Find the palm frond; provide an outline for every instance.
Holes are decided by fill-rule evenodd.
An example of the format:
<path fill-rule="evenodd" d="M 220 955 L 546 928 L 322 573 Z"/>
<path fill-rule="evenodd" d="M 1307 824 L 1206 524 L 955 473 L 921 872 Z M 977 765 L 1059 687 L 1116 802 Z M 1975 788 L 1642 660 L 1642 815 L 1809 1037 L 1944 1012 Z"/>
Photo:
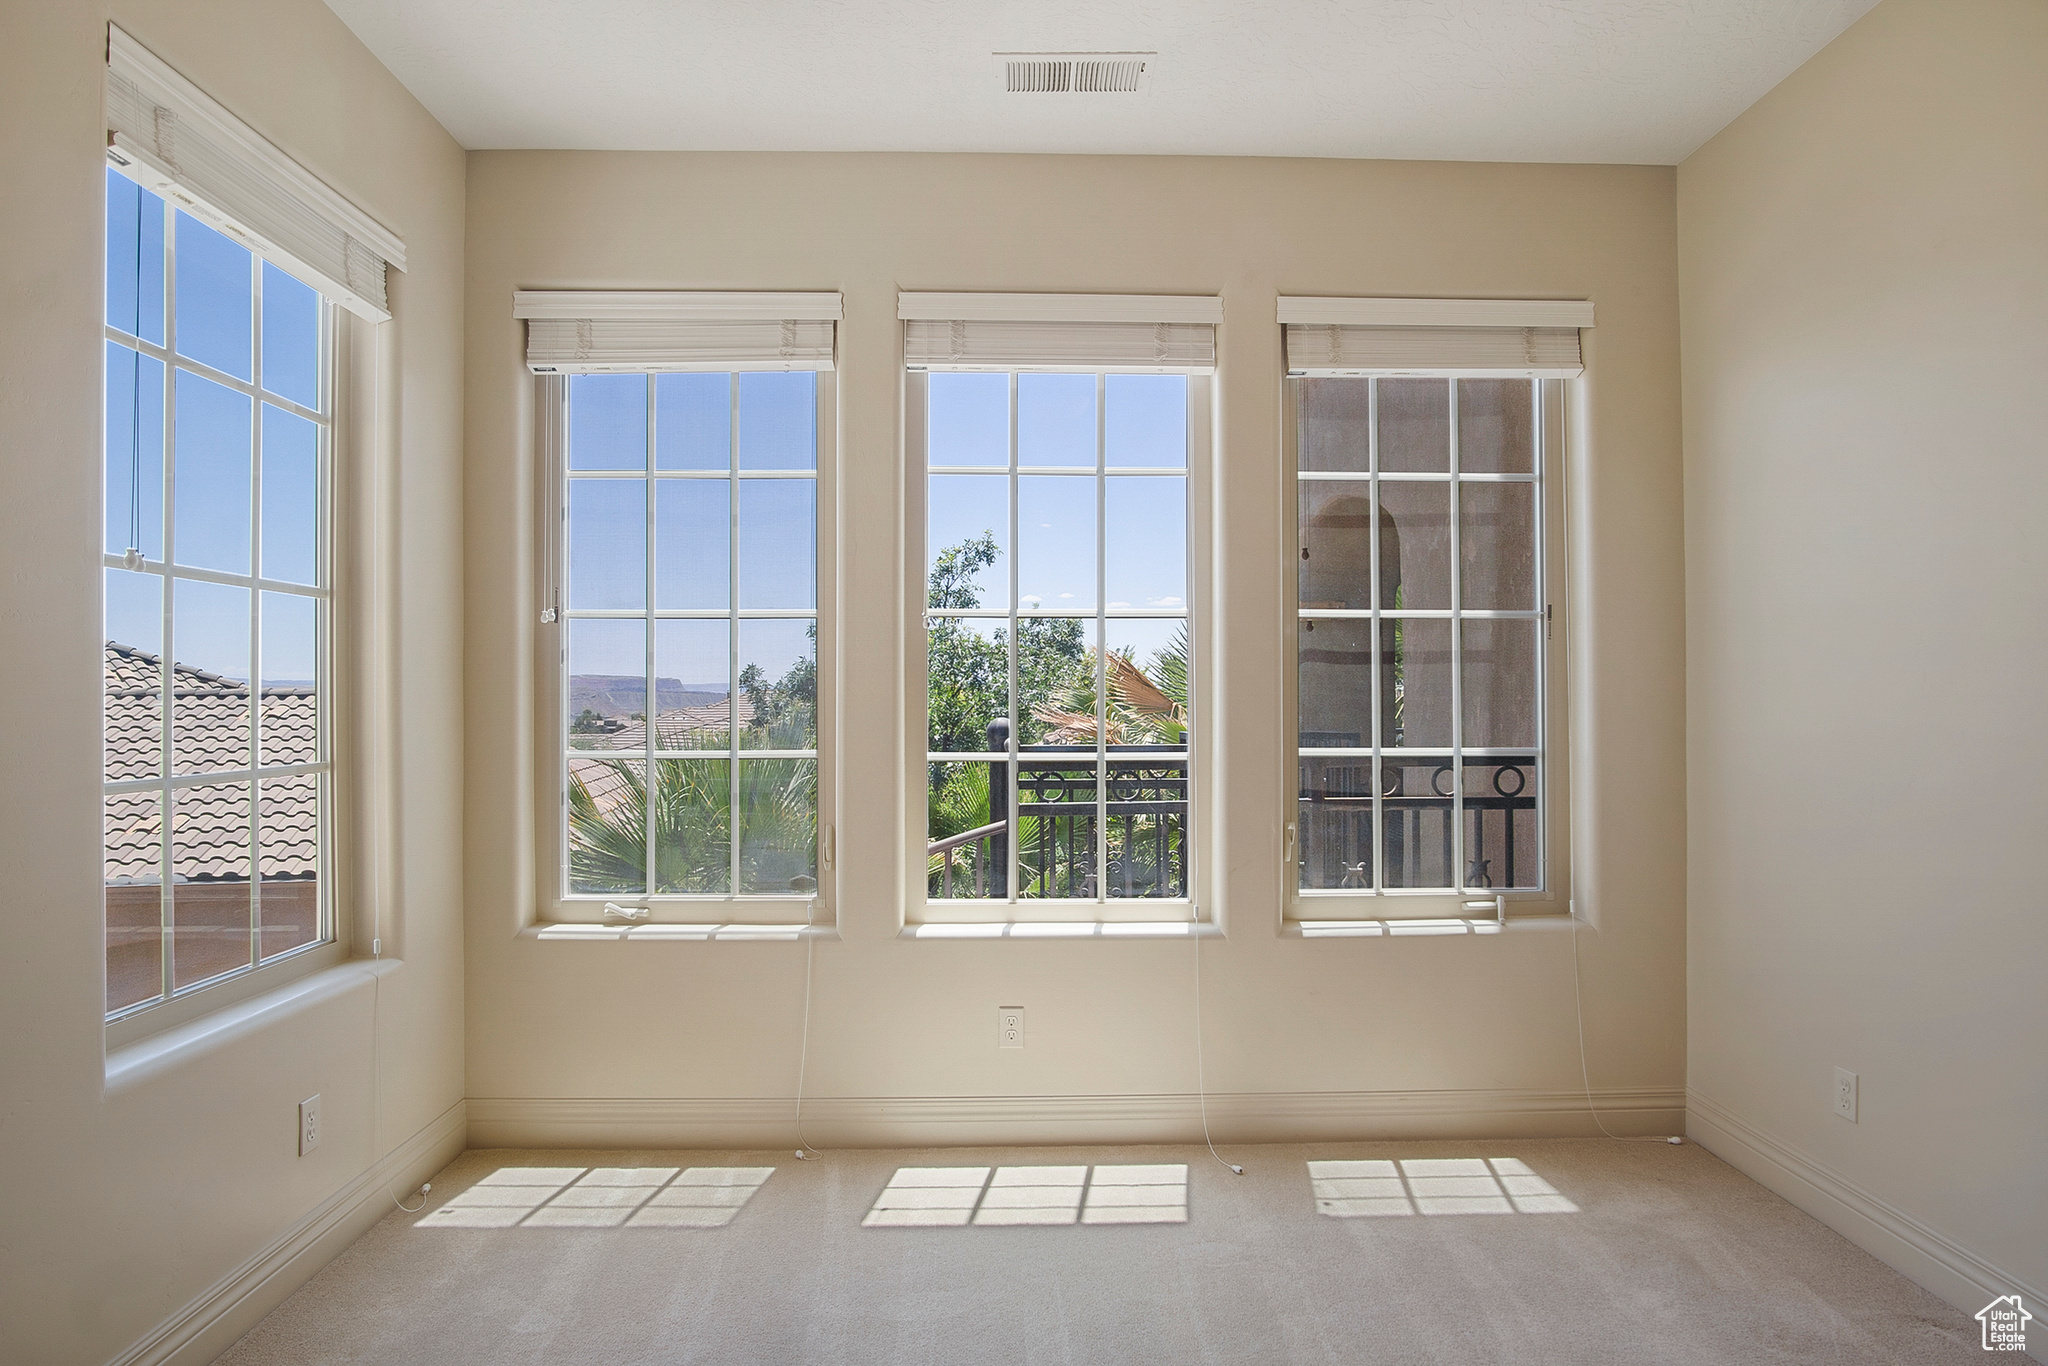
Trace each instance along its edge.
<path fill-rule="evenodd" d="M 656 760 L 652 818 L 655 894 L 727 894 L 733 891 L 731 873 L 734 830 L 730 760 L 722 757 Z M 649 795 L 640 763 L 594 765 L 570 776 L 570 888 L 577 894 L 646 895 Z M 742 876 L 754 887 L 815 878 L 816 816 L 816 769 L 814 760 L 753 760 L 740 763 Z"/>

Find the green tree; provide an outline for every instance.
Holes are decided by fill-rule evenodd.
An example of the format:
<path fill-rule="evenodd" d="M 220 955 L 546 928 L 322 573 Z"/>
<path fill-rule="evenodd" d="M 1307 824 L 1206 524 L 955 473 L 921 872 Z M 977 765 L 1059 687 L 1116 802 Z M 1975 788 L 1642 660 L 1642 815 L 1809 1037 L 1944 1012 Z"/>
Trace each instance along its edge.
<path fill-rule="evenodd" d="M 807 655 L 794 663 L 781 679 L 772 681 L 757 664 L 749 663 L 739 675 L 739 694 L 747 702 L 750 714 L 742 741 L 742 748 L 809 749 L 817 748 L 817 696 L 816 625 L 813 621 L 806 629 L 812 646 Z"/>
<path fill-rule="evenodd" d="M 1018 668 L 1020 695 L 1027 703 L 1019 734 L 1019 744 L 1061 743 L 1040 713 L 1044 702 L 1079 687 L 1091 687 L 1094 672 L 1092 651 L 1087 648 L 1083 622 L 1077 618 L 1045 617 L 1018 620 Z"/>
<path fill-rule="evenodd" d="M 1020 723 L 1008 701 L 1008 627 L 983 636 L 958 617 L 932 617 L 928 624 L 928 745 L 933 752 L 985 750 L 989 723 L 1000 717 L 1018 723 L 1020 744 L 1046 743 L 1046 728 L 1027 711 Z M 1074 618 L 1026 617 L 1017 626 L 1018 683 L 1023 698 L 1045 698 L 1069 687 L 1089 668 L 1084 623 Z M 937 552 L 929 579 L 928 604 L 931 609 L 971 610 L 982 606 L 973 576 L 996 562 L 998 551 L 992 530 Z"/>
<path fill-rule="evenodd" d="M 1019 718 L 1009 700 L 1010 639 L 1007 624 L 984 635 L 959 618 L 933 616 L 928 623 L 928 744 L 933 752 L 969 752 L 987 749 L 989 723 L 1003 717 L 1017 724 L 1019 744 L 1051 743 L 1052 728 L 1027 707 Z M 1018 620 L 1016 641 L 1019 690 L 1024 698 L 1045 698 L 1063 692 L 1093 673 L 1084 624 L 1075 618 L 1026 618 Z M 1007 806 L 1008 793 L 990 791 L 990 768 L 986 761 L 932 762 L 928 776 L 928 838 L 934 842 L 986 826 Z M 928 607 L 937 610 L 972 610 L 983 605 L 973 579 L 998 560 L 994 532 L 987 531 L 937 551 L 928 582 Z M 974 863 L 987 852 L 986 843 L 978 842 L 950 854 L 955 896 L 990 872 Z M 931 895 L 941 895 L 947 854 L 932 855 L 929 871 Z"/>
<path fill-rule="evenodd" d="M 933 617 L 928 622 L 928 747 L 934 751 L 980 750 L 986 747 L 989 722 L 1006 714 L 1007 648 L 1001 630 L 986 638 L 959 618 Z M 929 582 L 928 603 L 932 609 L 972 609 L 981 606 L 972 576 L 993 564 L 998 553 L 992 532 L 985 532 L 935 555 Z"/>
<path fill-rule="evenodd" d="M 960 544 L 943 549 L 935 556 L 929 579 L 929 607 L 933 609 L 972 610 L 982 605 L 973 583 L 974 574 L 993 565 L 998 554 L 993 531 L 989 530 Z"/>

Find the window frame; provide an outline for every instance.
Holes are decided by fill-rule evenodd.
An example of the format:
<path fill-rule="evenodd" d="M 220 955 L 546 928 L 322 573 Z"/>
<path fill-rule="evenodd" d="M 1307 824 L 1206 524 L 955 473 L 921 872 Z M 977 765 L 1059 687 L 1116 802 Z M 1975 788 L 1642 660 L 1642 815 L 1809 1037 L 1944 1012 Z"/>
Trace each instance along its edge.
<path fill-rule="evenodd" d="M 818 369 L 816 375 L 816 656 L 817 700 L 815 892 L 808 894 L 709 893 L 573 894 L 569 892 L 568 745 L 570 687 L 566 606 L 569 389 L 572 373 L 537 373 L 532 378 L 537 519 L 536 736 L 536 925 L 800 926 L 830 924 L 836 902 L 836 826 L 838 653 L 837 617 L 838 399 L 836 369 Z M 703 473 L 658 472 L 654 467 L 654 428 L 649 425 L 649 467 L 641 477 L 652 491 L 659 479 L 717 478 Z M 721 374 L 784 373 L 783 369 L 736 362 Z M 657 367 L 603 371 L 647 376 L 653 405 L 653 379 L 674 370 Z M 736 581 L 723 619 L 736 623 L 748 616 L 738 605 Z M 606 914 L 607 903 L 648 912 L 630 920 Z M 737 468 L 737 455 L 725 476 L 737 482 L 751 475 Z M 649 549 L 653 551 L 653 497 L 649 497 Z M 650 601 L 644 620 L 663 619 Z M 737 530 L 737 500 L 728 511 Z M 737 674 L 728 680 L 737 701 Z M 739 833 L 731 832 L 736 859 Z"/>
<path fill-rule="evenodd" d="M 357 344 L 351 312 L 308 269 L 273 248 L 242 241 L 251 254 L 251 378 L 246 381 L 177 351 L 176 234 L 180 215 L 211 231 L 222 231 L 206 205 L 163 192 L 148 169 L 110 154 L 104 167 L 162 203 L 162 342 L 116 328 L 102 311 L 100 620 L 104 629 L 106 571 L 144 572 L 161 581 L 159 769 L 155 778 L 109 780 L 104 771 L 105 695 L 102 687 L 101 803 L 124 792 L 158 794 L 159 994 L 102 1012 L 110 1046 L 125 1043 L 337 962 L 348 953 L 349 925 L 342 911 L 346 861 L 338 837 L 351 787 L 339 756 L 346 752 L 345 697 L 349 608 L 339 552 L 346 524 L 341 468 L 351 448 L 349 362 Z M 250 957 L 246 963 L 180 987 L 175 984 L 173 793 L 224 782 L 249 783 Z M 250 745 L 253 768 L 177 773 L 174 758 L 174 587 L 180 581 L 209 582 L 250 591 Z M 175 564 L 176 388 L 181 371 L 237 392 L 250 400 L 250 573 L 240 574 Z M 113 554 L 104 543 L 108 501 L 105 416 L 114 375 L 104 358 L 110 343 L 161 365 L 161 561 Z M 262 957 L 260 796 L 263 779 L 313 775 L 316 783 L 316 933 L 308 942 Z M 262 608 L 266 592 L 308 598 L 315 603 L 314 717 L 316 758 L 307 764 L 263 764 L 261 686 Z M 316 431 L 314 585 L 262 577 L 263 410 L 266 404 L 313 424 Z M 263 277 L 266 264 L 313 290 L 319 311 L 316 409 L 263 387 Z M 102 979 L 105 987 L 105 894 L 102 890 Z"/>
<path fill-rule="evenodd" d="M 943 925 L 1213 923 L 1215 860 L 1209 842 L 1216 838 L 1215 794 L 1208 774 L 1216 765 L 1218 727 L 1213 712 L 1213 502 L 1217 391 L 1216 373 L 1206 367 L 1035 365 L 965 367 L 1012 376 L 1011 435 L 1013 462 L 1005 467 L 1015 480 L 1015 376 L 1022 374 L 1088 374 L 1098 376 L 1098 482 L 1107 476 L 1101 453 L 1105 377 L 1122 373 L 1179 374 L 1187 378 L 1187 605 L 1184 613 L 1190 644 L 1186 735 L 1187 817 L 1182 839 L 1185 897 L 1009 898 L 932 899 L 928 887 L 928 636 L 928 391 L 930 370 L 905 366 L 900 373 L 903 450 L 903 655 L 904 701 L 903 906 L 906 926 Z M 1098 567 L 1106 544 L 1105 507 L 1098 503 L 1097 545 Z M 1098 608 L 1091 620 L 1114 622 L 1098 575 Z M 1014 573 L 1015 543 L 1005 549 Z"/>
<path fill-rule="evenodd" d="M 1570 513 L 1566 487 L 1573 435 L 1568 424 L 1574 381 L 1539 375 L 1510 375 L 1498 370 L 1354 370 L 1286 374 L 1282 399 L 1282 543 L 1284 560 L 1282 790 L 1288 804 L 1282 826 L 1283 857 L 1279 869 L 1283 927 L 1302 929 L 1390 921 L 1498 919 L 1569 914 L 1571 877 L 1567 650 Z M 1373 464 L 1368 475 L 1302 469 L 1300 409 L 1304 381 L 1311 378 L 1437 380 L 1451 388 L 1451 451 L 1444 481 L 1454 489 L 1465 479 L 1457 463 L 1457 385 L 1460 380 L 1520 378 L 1533 385 L 1534 479 L 1493 480 L 1536 484 L 1536 610 L 1506 619 L 1534 619 L 1542 628 L 1537 635 L 1536 755 L 1537 835 L 1541 875 L 1534 888 L 1405 888 L 1384 886 L 1385 842 L 1379 821 L 1381 781 L 1374 779 L 1374 886 L 1368 889 L 1310 889 L 1301 887 L 1301 763 L 1317 756 L 1300 745 L 1299 623 L 1305 618 L 1297 569 L 1301 556 L 1298 491 L 1304 482 L 1336 478 L 1371 484 L 1377 507 L 1377 396 L 1371 409 Z M 1465 845 L 1461 671 L 1454 666 L 1452 773 L 1453 868 L 1469 871 Z M 1450 527 L 1452 572 L 1460 572 L 1458 506 L 1453 493 Z M 1344 614 L 1371 621 L 1376 653 L 1383 610 L 1375 592 L 1370 611 Z M 1438 614 L 1451 622 L 1454 643 L 1467 612 L 1461 603 Z M 1391 747 L 1375 744 L 1366 760 L 1378 771 L 1378 758 Z M 1474 619 L 1501 619 L 1503 613 L 1473 610 Z M 1373 686 L 1377 700 L 1381 669 L 1374 667 Z"/>

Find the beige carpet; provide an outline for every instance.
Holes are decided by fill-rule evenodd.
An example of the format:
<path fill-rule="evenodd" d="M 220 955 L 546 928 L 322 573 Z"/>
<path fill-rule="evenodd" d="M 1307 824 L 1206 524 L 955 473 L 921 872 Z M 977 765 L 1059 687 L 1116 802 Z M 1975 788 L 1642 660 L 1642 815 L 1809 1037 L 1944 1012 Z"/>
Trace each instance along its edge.
<path fill-rule="evenodd" d="M 1387 1363 L 1957 1363 L 1982 1361 L 1974 1322 L 1698 1147 L 1583 1139 L 1230 1147 L 1247 1174 L 1236 1178 L 1198 1148 L 860 1150 L 795 1162 L 788 1153 L 469 1151 L 437 1176 L 425 1211 L 387 1216 L 219 1359 L 231 1366 L 336 1363 L 1124 1363 L 1128 1362 Z"/>

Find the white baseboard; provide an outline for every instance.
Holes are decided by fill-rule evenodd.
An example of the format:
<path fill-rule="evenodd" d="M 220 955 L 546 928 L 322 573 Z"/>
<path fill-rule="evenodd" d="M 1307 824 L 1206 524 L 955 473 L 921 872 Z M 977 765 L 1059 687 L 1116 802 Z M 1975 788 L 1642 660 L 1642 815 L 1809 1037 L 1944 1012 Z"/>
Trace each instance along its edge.
<path fill-rule="evenodd" d="M 2018 1293 L 2030 1305 L 2048 1304 L 2048 1294 L 1999 1268 L 1876 1195 L 1743 1120 L 1734 1112 L 1694 1091 L 1688 1091 L 1688 1137 L 1967 1314 L 1973 1314 L 1996 1297 Z M 2044 1334 L 2036 1330 L 2029 1355 L 2043 1360 Z"/>
<path fill-rule="evenodd" d="M 827 1146 L 897 1147 L 1194 1142 L 1202 1137 L 1202 1110 L 1194 1094 L 1119 1096 L 806 1098 L 803 1111 L 804 1137 Z M 1329 1141 L 1347 1139 L 1574 1136 L 1598 1133 L 1583 1091 L 1493 1090 L 1283 1093 L 1211 1095 L 1206 1102 L 1210 1131 L 1219 1142 Z M 791 1099 L 658 1098 L 470 1098 L 468 1106 L 471 1147 L 756 1148 L 789 1146 L 795 1142 L 795 1106 Z M 1594 1092 L 1601 1117 L 1615 1133 L 1677 1133 L 1684 1123 L 1682 1089 L 1630 1088 Z"/>
<path fill-rule="evenodd" d="M 303 1217 L 297 1224 L 181 1308 L 111 1361 L 110 1366 L 198 1366 L 211 1361 L 389 1210 L 388 1188 L 402 1181 L 417 1181 L 440 1169 L 463 1150 L 467 1123 L 466 1102 L 459 1101 Z"/>

